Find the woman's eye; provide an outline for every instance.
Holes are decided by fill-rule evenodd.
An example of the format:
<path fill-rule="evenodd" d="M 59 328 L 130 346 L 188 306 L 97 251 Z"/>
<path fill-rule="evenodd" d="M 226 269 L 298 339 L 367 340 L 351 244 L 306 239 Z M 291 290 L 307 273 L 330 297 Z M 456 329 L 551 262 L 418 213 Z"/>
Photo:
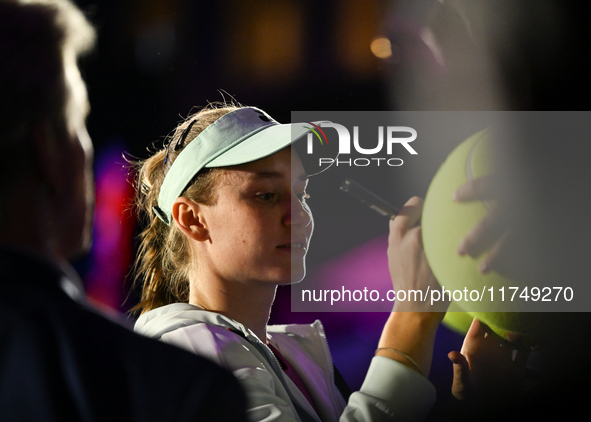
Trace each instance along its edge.
<path fill-rule="evenodd" d="M 275 196 L 275 194 L 273 193 L 260 193 L 262 194 L 257 194 L 257 197 L 263 201 L 268 202 L 272 200 Z"/>

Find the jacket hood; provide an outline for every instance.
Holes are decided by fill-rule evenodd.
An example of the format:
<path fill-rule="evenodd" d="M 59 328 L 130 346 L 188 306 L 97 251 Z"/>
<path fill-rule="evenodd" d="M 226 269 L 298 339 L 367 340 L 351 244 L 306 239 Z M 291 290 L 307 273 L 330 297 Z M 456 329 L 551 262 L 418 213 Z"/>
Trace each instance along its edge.
<path fill-rule="evenodd" d="M 261 342 L 250 329 L 232 319 L 220 314 L 214 312 L 208 311 L 193 305 L 185 303 L 176 303 L 157 308 L 142 314 L 135 323 L 134 331 L 150 338 L 159 339 L 165 334 L 180 328 L 201 323 L 205 323 L 223 327 L 233 331 L 251 341 Z"/>

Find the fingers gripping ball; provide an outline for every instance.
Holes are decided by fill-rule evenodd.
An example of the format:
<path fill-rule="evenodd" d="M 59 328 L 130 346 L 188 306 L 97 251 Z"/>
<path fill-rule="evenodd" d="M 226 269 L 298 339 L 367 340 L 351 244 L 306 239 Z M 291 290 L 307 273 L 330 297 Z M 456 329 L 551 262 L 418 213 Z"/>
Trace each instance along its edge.
<path fill-rule="evenodd" d="M 422 217 L 423 244 L 428 261 L 435 276 L 445 291 L 456 292 L 453 303 L 443 322 L 455 331 L 466 333 L 473 317 L 477 317 L 500 335 L 505 336 L 508 331 L 527 335 L 538 326 L 527 314 L 513 313 L 508 311 L 518 311 L 518 303 L 502 302 L 502 309 L 499 297 L 491 299 L 490 288 L 498 294 L 498 288 L 505 286 L 519 286 L 518 282 L 512 281 L 493 271 L 485 274 L 481 273 L 478 267 L 486 251 L 480 257 L 460 256 L 457 252 L 458 245 L 471 230 L 487 213 L 492 204 L 487 201 L 454 202 L 452 198 L 455 191 L 462 185 L 469 181 L 491 173 L 491 137 L 488 130 L 483 130 L 470 137 L 462 143 L 450 154 L 433 179 L 426 195 Z M 494 312 L 501 309 L 508 312 Z"/>

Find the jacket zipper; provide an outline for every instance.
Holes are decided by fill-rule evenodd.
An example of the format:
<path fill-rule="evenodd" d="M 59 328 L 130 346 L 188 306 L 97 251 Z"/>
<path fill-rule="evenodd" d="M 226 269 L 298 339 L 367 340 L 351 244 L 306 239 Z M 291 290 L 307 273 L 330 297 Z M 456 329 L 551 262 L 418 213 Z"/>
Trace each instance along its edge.
<path fill-rule="evenodd" d="M 333 403 L 333 410 L 341 407 L 342 405 L 340 400 L 335 397 L 335 389 L 336 387 L 332 357 L 326 337 L 323 325 L 318 320 L 318 330 L 321 342 L 324 348 L 325 354 L 324 358 L 328 367 L 330 377 L 327 381 L 327 386 L 330 392 L 330 396 Z M 336 420 L 339 420 L 341 415 L 337 414 L 333 416 L 335 416 Z"/>
<path fill-rule="evenodd" d="M 255 336 L 256 343 L 247 338 L 246 339 L 255 347 L 259 345 L 263 347 L 263 355 L 271 356 L 271 358 L 267 358 L 273 370 L 281 381 L 281 383 L 286 391 L 292 402 L 292 406 L 294 407 L 295 414 L 301 419 L 299 412 L 297 411 L 297 407 L 301 408 L 304 413 L 308 416 L 307 419 L 315 421 L 318 419 L 313 415 L 308 413 L 303 405 L 300 403 L 298 401 L 291 391 L 284 377 L 286 377 L 277 358 L 268 346 Z M 274 362 L 276 367 L 271 363 Z"/>

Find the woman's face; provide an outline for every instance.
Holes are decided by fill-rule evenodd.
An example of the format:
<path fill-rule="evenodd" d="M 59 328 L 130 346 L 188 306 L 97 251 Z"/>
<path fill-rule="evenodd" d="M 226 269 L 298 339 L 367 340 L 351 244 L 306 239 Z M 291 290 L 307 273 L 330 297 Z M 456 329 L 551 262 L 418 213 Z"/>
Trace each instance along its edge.
<path fill-rule="evenodd" d="M 207 252 L 200 260 L 200 270 L 211 271 L 214 276 L 226 281 L 244 283 L 256 282 L 282 284 L 301 281 L 305 273 L 305 257 L 313 227 L 312 215 L 305 202 L 305 192 L 307 178 L 298 155 L 288 147 L 273 155 L 254 162 L 232 167 L 218 183 L 216 190 L 217 202 L 213 205 L 205 206 L 203 210 L 208 232 Z"/>

